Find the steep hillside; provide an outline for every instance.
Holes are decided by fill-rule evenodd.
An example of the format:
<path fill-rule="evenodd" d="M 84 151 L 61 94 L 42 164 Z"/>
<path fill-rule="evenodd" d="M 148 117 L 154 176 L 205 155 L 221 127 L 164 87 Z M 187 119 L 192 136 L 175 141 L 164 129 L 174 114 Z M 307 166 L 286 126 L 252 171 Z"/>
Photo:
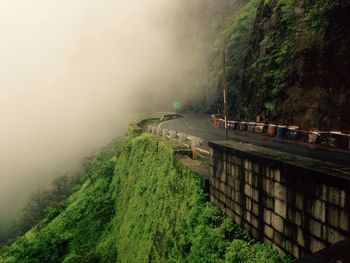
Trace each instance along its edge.
<path fill-rule="evenodd" d="M 286 123 L 295 123 L 305 128 L 316 127 L 326 129 L 332 128 L 350 130 L 350 116 L 347 109 L 350 95 L 350 36 L 347 32 L 350 27 L 350 2 L 346 0 L 327 0 L 323 1 L 307 0 L 248 0 L 243 2 L 238 13 L 234 10 L 222 25 L 223 29 L 219 35 L 215 45 L 216 49 L 227 48 L 229 57 L 227 67 L 228 75 L 230 108 L 235 116 L 240 119 L 253 119 L 264 111 L 269 111 L 270 120 Z M 212 80 L 220 92 L 222 78 L 220 74 L 218 80 L 215 76 Z M 218 101 L 221 105 L 222 98 L 221 93 Z M 214 72 L 218 71 L 219 67 L 214 67 Z"/>
<path fill-rule="evenodd" d="M 0 262 L 66 262 L 225 262 L 280 262 L 287 259 L 280 258 L 274 250 L 266 245 L 256 243 L 250 239 L 246 232 L 226 218 L 219 210 L 209 203 L 203 189 L 203 183 L 199 178 L 173 159 L 173 151 L 170 143 L 146 134 L 136 138 L 130 138 L 125 142 L 101 153 L 87 175 L 88 179 L 77 192 L 57 207 L 49 209 L 46 216 L 40 224 L 14 242 L 11 246 L 3 247 L 0 253 Z"/>

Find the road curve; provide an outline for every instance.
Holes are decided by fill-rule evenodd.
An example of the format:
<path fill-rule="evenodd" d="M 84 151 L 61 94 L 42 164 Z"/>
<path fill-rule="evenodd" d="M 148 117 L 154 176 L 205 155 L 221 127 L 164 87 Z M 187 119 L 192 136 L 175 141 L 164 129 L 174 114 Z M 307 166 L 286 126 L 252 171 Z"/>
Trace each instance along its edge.
<path fill-rule="evenodd" d="M 320 148 L 310 144 L 298 145 L 285 142 L 276 141 L 271 138 L 269 138 L 262 136 L 248 136 L 240 132 L 229 131 L 229 139 L 234 141 L 252 144 L 262 147 L 269 148 L 275 150 L 292 154 L 329 162 L 350 166 L 350 154 L 349 152 Z M 204 114 L 185 114 L 183 118 L 173 120 L 162 123 L 161 127 L 185 133 L 202 138 L 204 140 L 203 144 L 203 148 L 207 150 L 209 149 L 208 142 L 211 141 L 225 140 L 225 129 L 212 127 L 210 120 L 210 115 Z"/>

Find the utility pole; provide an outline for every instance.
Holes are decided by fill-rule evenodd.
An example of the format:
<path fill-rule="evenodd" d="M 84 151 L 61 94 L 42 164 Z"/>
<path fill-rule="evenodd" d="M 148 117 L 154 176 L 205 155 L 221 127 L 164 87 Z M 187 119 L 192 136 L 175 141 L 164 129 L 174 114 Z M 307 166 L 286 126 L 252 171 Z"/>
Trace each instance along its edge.
<path fill-rule="evenodd" d="M 224 112 L 225 128 L 226 140 L 228 140 L 228 109 L 227 96 L 228 90 L 227 86 L 226 73 L 226 67 L 225 54 L 225 50 L 222 50 L 222 58 L 223 76 L 223 87 L 224 105 Z"/>

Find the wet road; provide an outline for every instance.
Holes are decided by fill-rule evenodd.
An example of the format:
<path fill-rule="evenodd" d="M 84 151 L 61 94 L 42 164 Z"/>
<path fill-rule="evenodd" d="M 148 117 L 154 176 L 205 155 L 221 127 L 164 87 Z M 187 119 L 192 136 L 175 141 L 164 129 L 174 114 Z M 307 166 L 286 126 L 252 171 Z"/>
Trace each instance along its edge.
<path fill-rule="evenodd" d="M 253 144 L 257 146 L 268 148 L 282 152 L 320 160 L 350 166 L 350 152 L 334 150 L 335 149 L 328 149 L 320 148 L 310 144 L 301 145 L 288 143 L 288 141 L 281 142 L 265 136 L 248 135 L 240 132 L 229 131 L 229 139 L 238 142 Z M 178 131 L 202 138 L 204 140 L 203 145 L 203 149 L 209 149 L 208 144 L 209 141 L 216 141 L 225 140 L 225 131 L 221 128 L 215 128 L 211 126 L 210 119 L 211 119 L 210 115 L 204 114 L 186 114 L 185 117 L 162 123 L 161 127 Z"/>

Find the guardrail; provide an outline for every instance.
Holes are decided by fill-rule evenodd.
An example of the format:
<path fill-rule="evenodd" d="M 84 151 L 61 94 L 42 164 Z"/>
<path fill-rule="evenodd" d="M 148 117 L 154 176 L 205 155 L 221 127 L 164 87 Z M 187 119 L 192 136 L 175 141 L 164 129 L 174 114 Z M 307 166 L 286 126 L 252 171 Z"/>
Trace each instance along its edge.
<path fill-rule="evenodd" d="M 183 116 L 177 113 L 168 113 L 166 114 L 162 114 L 161 116 L 157 117 L 152 117 L 141 119 L 140 121 L 132 123 L 129 124 L 128 129 L 128 134 L 132 136 L 136 135 L 136 136 L 141 134 L 142 132 L 146 130 L 145 127 L 147 124 L 152 123 L 157 123 L 157 124 L 164 121 L 175 119 Z"/>
<path fill-rule="evenodd" d="M 180 144 L 181 145 L 192 150 L 194 152 L 199 152 L 205 155 L 209 155 L 209 151 L 206 150 L 201 147 L 203 143 L 203 139 L 200 138 L 195 136 L 173 130 L 168 130 L 170 129 L 163 128 L 158 125 L 148 125 L 147 130 L 147 132 L 151 133 L 157 136 L 163 137 Z"/>
<path fill-rule="evenodd" d="M 228 121 L 228 130 L 235 130 L 243 132 L 250 132 L 255 133 L 264 134 L 271 137 L 276 137 L 279 139 L 285 139 L 291 141 L 297 141 L 305 143 L 316 144 L 322 145 L 345 150 L 350 150 L 350 134 L 345 133 L 337 131 L 326 131 L 310 130 L 308 131 L 300 129 L 298 126 L 278 125 L 270 123 L 255 122 L 237 121 Z M 220 115 L 212 115 L 212 126 L 216 128 L 225 128 L 225 122 Z"/>

